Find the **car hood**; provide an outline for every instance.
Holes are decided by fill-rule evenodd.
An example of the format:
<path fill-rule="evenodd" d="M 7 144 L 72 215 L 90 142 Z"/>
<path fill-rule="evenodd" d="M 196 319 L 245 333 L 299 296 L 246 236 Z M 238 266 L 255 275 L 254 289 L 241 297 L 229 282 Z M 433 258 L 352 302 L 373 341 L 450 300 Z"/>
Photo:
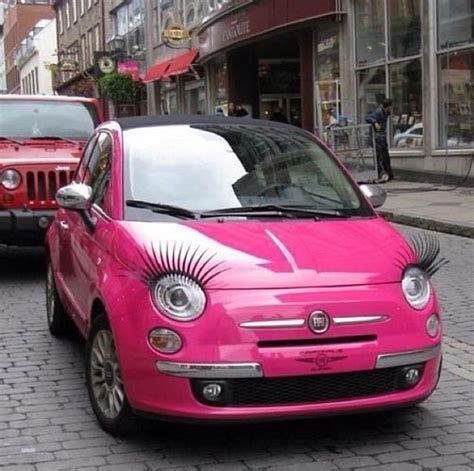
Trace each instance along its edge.
<path fill-rule="evenodd" d="M 73 165 L 78 163 L 82 150 L 77 146 L 67 143 L 59 141 L 38 142 L 30 145 L 28 144 L 21 146 L 12 145 L 1 142 L 0 147 L 0 166 L 4 167 L 6 166 L 11 167 L 19 165 L 33 165 L 44 164 L 65 163 Z"/>
<path fill-rule="evenodd" d="M 146 281 L 167 271 L 186 272 L 211 289 L 296 288 L 362 285 L 400 282 L 401 270 L 397 264 L 401 253 L 411 250 L 401 235 L 380 217 L 365 219 L 352 219 L 341 221 L 318 221 L 306 220 L 287 222 L 242 221 L 169 223 L 139 222 L 120 222 L 114 245 L 115 257 L 133 273 Z"/>

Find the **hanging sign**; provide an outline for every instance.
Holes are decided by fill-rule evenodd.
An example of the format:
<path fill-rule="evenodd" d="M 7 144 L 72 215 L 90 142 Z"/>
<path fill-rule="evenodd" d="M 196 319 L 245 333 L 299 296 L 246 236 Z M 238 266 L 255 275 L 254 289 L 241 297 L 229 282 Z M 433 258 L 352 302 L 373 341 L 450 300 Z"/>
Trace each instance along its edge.
<path fill-rule="evenodd" d="M 187 47 L 190 40 L 190 33 L 188 29 L 182 25 L 178 24 L 172 24 L 163 31 L 163 40 L 166 45 L 170 47 L 177 48 Z"/>

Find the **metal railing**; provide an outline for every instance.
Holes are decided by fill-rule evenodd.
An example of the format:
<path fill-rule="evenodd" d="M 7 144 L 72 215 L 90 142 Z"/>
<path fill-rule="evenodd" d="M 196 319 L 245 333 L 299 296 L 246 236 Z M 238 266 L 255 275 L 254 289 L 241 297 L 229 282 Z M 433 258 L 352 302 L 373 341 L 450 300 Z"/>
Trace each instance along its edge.
<path fill-rule="evenodd" d="M 374 136 L 371 124 L 360 124 L 362 125 L 333 126 L 326 130 L 325 134 L 325 138 L 327 142 L 334 150 L 357 181 L 362 182 L 374 181 L 378 177 L 377 172 L 376 149 Z"/>

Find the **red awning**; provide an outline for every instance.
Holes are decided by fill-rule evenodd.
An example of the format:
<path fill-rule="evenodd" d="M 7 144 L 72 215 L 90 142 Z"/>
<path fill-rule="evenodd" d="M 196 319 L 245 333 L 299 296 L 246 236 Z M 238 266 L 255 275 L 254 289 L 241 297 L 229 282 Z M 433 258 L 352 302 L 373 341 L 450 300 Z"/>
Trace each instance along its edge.
<path fill-rule="evenodd" d="M 159 80 L 166 76 L 170 65 L 173 61 L 173 59 L 152 65 L 146 72 L 143 78 L 143 82 L 147 83 Z"/>
<path fill-rule="evenodd" d="M 166 76 L 170 77 L 171 76 L 181 75 L 182 74 L 188 72 L 192 63 L 196 58 L 199 52 L 199 49 L 193 49 L 183 54 L 178 56 L 173 59 L 171 64 L 166 72 Z"/>

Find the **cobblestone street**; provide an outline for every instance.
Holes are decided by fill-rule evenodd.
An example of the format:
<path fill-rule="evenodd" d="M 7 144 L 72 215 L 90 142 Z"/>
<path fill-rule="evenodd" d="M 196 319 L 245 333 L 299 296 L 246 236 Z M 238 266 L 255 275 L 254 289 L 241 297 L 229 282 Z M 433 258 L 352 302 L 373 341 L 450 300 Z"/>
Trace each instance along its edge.
<path fill-rule="evenodd" d="M 389 413 L 255 425 L 207 427 L 148 422 L 141 434 L 121 439 L 112 438 L 100 429 L 90 407 L 84 380 L 84 343 L 79 337 L 54 339 L 47 331 L 44 297 L 44 258 L 41 250 L 0 249 L 0 466 L 1 470 L 42 471 L 65 470 L 150 471 L 154 470 L 193 471 L 236 471 L 252 469 L 282 471 L 370 470 L 393 471 L 439 470 L 466 471 L 474 469 L 474 289 L 474 271 L 473 266 L 474 240 L 445 234 L 437 234 L 441 242 L 443 255 L 451 261 L 434 278 L 443 311 L 445 325 L 444 368 L 440 384 L 429 400 L 416 408 Z M 400 227 L 406 235 L 422 230 Z"/>

